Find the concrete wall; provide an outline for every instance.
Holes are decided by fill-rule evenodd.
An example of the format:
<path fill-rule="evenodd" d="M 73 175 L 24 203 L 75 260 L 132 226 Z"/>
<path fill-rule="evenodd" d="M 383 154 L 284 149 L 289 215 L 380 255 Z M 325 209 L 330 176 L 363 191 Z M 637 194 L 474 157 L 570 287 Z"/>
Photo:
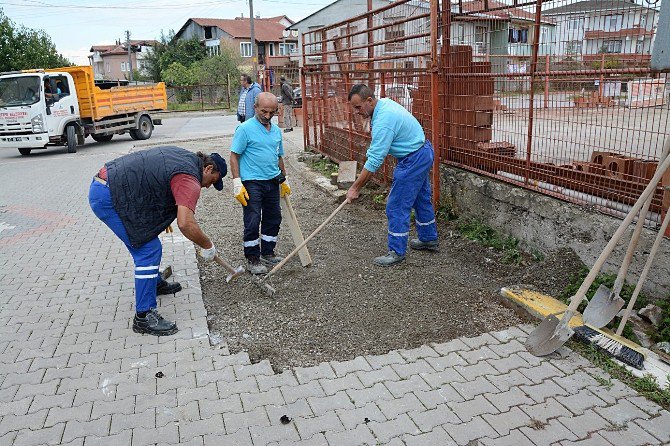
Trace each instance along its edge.
<path fill-rule="evenodd" d="M 565 247 L 572 248 L 587 266 L 591 267 L 622 221 L 598 212 L 594 209 L 565 202 L 544 195 L 459 169 L 443 166 L 441 198 L 452 202 L 457 214 L 478 219 L 501 232 L 518 238 L 522 247 L 527 250 L 534 249 L 546 254 Z M 670 241 L 666 238 L 663 242 L 645 283 L 644 291 L 657 298 L 667 298 L 670 293 Z M 629 272 L 628 281 L 634 284 L 639 276 L 657 232 L 644 229 Z M 632 225 L 626 239 L 618 245 L 603 270 L 616 273 L 625 253 L 633 226 Z"/>

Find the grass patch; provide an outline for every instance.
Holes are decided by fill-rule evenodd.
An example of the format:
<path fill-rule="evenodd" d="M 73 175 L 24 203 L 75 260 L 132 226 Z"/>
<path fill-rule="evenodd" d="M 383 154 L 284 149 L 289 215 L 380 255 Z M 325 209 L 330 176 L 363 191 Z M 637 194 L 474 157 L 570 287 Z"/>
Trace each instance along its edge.
<path fill-rule="evenodd" d="M 508 237 L 499 233 L 494 229 L 476 220 L 469 220 L 458 223 L 457 228 L 462 236 L 468 239 L 480 242 L 483 246 L 491 247 L 503 253 L 503 262 L 515 264 L 520 264 L 522 260 L 522 253 L 518 246 L 519 240 L 513 237 Z"/>
<path fill-rule="evenodd" d="M 458 218 L 458 214 L 455 208 L 453 200 L 448 198 L 447 199 L 443 198 L 440 203 L 437 209 L 436 213 L 436 217 L 437 221 L 442 220 L 447 222 L 455 220 Z"/>
<path fill-rule="evenodd" d="M 377 193 L 379 194 L 374 194 L 372 197 L 373 202 L 376 204 L 380 205 L 384 205 L 386 201 L 387 195 L 386 193 Z"/>
<path fill-rule="evenodd" d="M 611 378 L 617 379 L 630 387 L 648 399 L 658 404 L 667 410 L 670 410 L 670 388 L 662 389 L 651 375 L 646 375 L 640 378 L 635 376 L 624 367 L 614 362 L 612 358 L 598 350 L 593 346 L 570 340 L 567 347 L 580 354 L 592 363 L 607 372 Z M 599 383 L 605 387 L 611 387 L 613 384 L 610 379 L 606 379 L 601 377 L 594 377 Z"/>
<path fill-rule="evenodd" d="M 310 167 L 316 170 L 329 179 L 331 178 L 331 174 L 338 171 L 338 165 L 327 158 L 323 158 L 318 160 L 310 162 Z"/>

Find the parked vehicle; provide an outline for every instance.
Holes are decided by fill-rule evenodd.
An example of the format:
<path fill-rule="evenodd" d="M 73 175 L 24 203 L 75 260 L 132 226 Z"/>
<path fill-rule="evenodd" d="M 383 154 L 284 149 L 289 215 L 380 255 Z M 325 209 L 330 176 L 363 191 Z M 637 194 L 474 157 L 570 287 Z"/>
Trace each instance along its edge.
<path fill-rule="evenodd" d="M 95 84 L 91 66 L 78 66 L 43 70 L 28 70 L 0 74 L 0 148 L 17 148 L 22 155 L 29 155 L 34 149 L 44 149 L 49 145 L 66 145 L 68 153 L 74 153 L 89 134 L 96 142 L 106 142 L 111 140 L 114 134 L 122 134 L 128 132 L 133 139 L 144 140 L 151 137 L 154 126 L 161 123 L 159 119 L 152 118 L 150 112 L 167 109 L 167 98 L 164 84 L 133 86 L 110 86 L 101 88 Z"/>
<path fill-rule="evenodd" d="M 294 98 L 294 107 L 301 107 L 302 105 L 302 91 L 301 87 L 298 87 L 293 90 Z M 333 97 L 337 95 L 336 91 L 332 88 L 328 88 L 328 97 Z M 309 88 L 307 90 L 307 96 L 311 97 L 311 92 Z"/>

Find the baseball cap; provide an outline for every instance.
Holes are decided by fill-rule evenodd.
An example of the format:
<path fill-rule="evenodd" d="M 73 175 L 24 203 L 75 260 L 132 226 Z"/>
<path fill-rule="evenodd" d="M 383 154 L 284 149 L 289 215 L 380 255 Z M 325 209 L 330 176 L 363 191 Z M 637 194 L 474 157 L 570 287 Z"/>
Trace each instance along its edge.
<path fill-rule="evenodd" d="M 219 180 L 213 184 L 216 190 L 222 191 L 223 185 L 222 179 L 226 176 L 227 172 L 227 165 L 225 159 L 217 153 L 211 153 L 210 156 L 216 164 L 217 168 L 221 175 Z"/>

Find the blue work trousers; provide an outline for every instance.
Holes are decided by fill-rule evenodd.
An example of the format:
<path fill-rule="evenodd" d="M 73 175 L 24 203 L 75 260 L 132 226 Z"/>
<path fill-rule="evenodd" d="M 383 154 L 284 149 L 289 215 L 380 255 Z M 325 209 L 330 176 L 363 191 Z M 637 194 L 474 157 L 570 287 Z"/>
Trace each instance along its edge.
<path fill-rule="evenodd" d="M 108 187 L 94 180 L 91 184 L 89 191 L 89 201 L 91 208 L 97 217 L 111 229 L 117 237 L 123 241 L 133 258 L 135 266 L 135 286 L 136 312 L 145 312 L 156 307 L 157 284 L 159 279 L 159 267 L 162 255 L 162 246 L 160 240 L 156 237 L 138 248 L 132 247 L 125 228 L 118 214 L 113 206 L 110 191 Z"/>
<path fill-rule="evenodd" d="M 273 255 L 276 244 L 282 218 L 280 200 L 279 184 L 273 180 L 250 180 L 243 183 L 249 195 L 247 205 L 243 207 L 244 233 L 244 254 L 246 258 L 258 258 L 261 254 L 265 256 Z M 259 236 L 259 225 L 260 227 L 260 239 Z"/>
<path fill-rule="evenodd" d="M 404 255 L 407 248 L 411 210 L 415 210 L 415 222 L 419 240 L 426 242 L 438 239 L 434 210 L 431 201 L 431 188 L 428 175 L 433 163 L 434 155 L 432 144 L 427 140 L 422 148 L 399 160 L 394 172 L 392 185 L 387 202 L 386 211 L 388 219 L 388 247 L 390 251 L 394 251 L 399 255 Z"/>

